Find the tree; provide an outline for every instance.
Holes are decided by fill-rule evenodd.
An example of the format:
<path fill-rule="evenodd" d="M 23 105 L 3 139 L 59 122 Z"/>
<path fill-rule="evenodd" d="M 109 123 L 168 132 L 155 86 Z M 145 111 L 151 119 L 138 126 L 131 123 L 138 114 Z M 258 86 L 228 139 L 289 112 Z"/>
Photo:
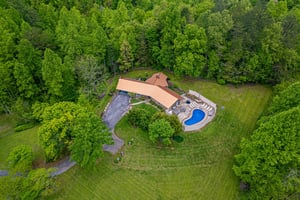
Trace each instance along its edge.
<path fill-rule="evenodd" d="M 272 16 L 275 21 L 277 21 L 281 19 L 285 14 L 286 16 L 286 14 L 288 10 L 287 5 L 287 1 L 281 1 L 277 2 L 273 1 L 269 1 L 271 2 L 268 2 L 267 7 L 267 12 Z"/>
<path fill-rule="evenodd" d="M 24 172 L 28 171 L 32 168 L 33 154 L 32 148 L 29 146 L 24 145 L 20 145 L 20 146 L 15 147 L 10 153 L 7 159 L 7 162 L 11 170 L 12 170 L 15 172 Z"/>
<path fill-rule="evenodd" d="M 174 41 L 174 48 L 176 59 L 176 63 L 174 67 L 174 71 L 176 75 L 186 75 L 196 77 L 200 76 L 203 72 L 203 70 L 206 64 L 205 53 L 206 55 L 207 38 L 204 29 L 195 25 L 188 24 L 185 29 L 183 34 L 178 34 Z"/>
<path fill-rule="evenodd" d="M 223 53 L 226 49 L 226 37 L 228 33 L 228 32 L 233 26 L 233 20 L 231 15 L 229 11 L 228 10 L 224 10 L 221 12 L 211 13 L 208 18 L 207 25 L 207 33 L 209 44 L 208 42 L 210 49 L 215 49 L 218 55 L 218 56 L 222 56 Z"/>
<path fill-rule="evenodd" d="M 261 50 L 258 55 L 260 56 L 260 60 L 263 66 L 264 71 L 263 69 L 264 74 L 265 74 L 269 73 L 267 81 L 278 82 L 280 78 L 279 78 L 281 73 L 285 70 L 285 66 L 284 68 L 281 63 L 283 56 L 283 46 L 281 41 L 282 39 L 282 29 L 281 24 L 277 23 L 273 23 L 270 27 L 264 29 L 262 35 L 263 38 L 261 42 Z"/>
<path fill-rule="evenodd" d="M 149 125 L 149 137 L 152 142 L 157 142 L 157 141 L 161 142 L 166 145 L 170 145 L 172 143 L 171 141 L 171 137 L 172 137 L 174 133 L 174 129 L 171 126 L 169 122 L 164 119 L 159 119 L 150 124 Z"/>
<path fill-rule="evenodd" d="M 134 108 L 130 110 L 127 115 L 128 121 L 131 125 L 138 127 L 144 130 L 144 131 L 148 130 L 148 126 L 151 118 L 151 113 L 145 109 L 135 108 Z"/>
<path fill-rule="evenodd" d="M 69 147 L 71 154 L 71 158 L 79 164 L 82 168 L 89 167 L 93 167 L 96 163 L 97 159 L 103 155 L 102 148 L 103 144 L 108 144 L 112 143 L 111 136 L 109 132 L 107 127 L 101 122 L 96 114 L 92 113 L 80 113 L 76 118 L 72 127 L 72 135 L 74 138 L 71 143 Z"/>
<path fill-rule="evenodd" d="M 102 155 L 102 144 L 111 142 L 109 132 L 98 116 L 81 106 L 71 102 L 61 102 L 48 107 L 46 107 L 42 116 L 43 123 L 39 131 L 40 142 L 45 152 L 47 161 L 54 161 L 66 154 L 70 154 L 72 159 L 74 159 L 81 167 L 89 167 L 95 164 L 97 158 Z"/>
<path fill-rule="evenodd" d="M 41 56 L 39 51 L 35 49 L 29 41 L 25 39 L 22 39 L 18 45 L 17 50 L 18 48 L 18 52 L 17 56 L 18 58 L 14 66 L 14 78 L 16 79 L 16 83 L 21 97 L 25 98 L 30 99 L 37 95 L 39 93 L 40 87 L 38 86 L 39 80 L 38 78 L 40 73 L 41 65 Z"/>
<path fill-rule="evenodd" d="M 20 23 L 21 19 L 18 13 L 13 9 L 5 9 L 1 7 L 0 8 L 0 25 L 1 23 L 0 32 L 0 47 L 1 45 L 0 54 L 0 61 L 3 62 L 10 61 L 13 59 L 16 52 L 16 46 L 17 48 L 16 42 L 19 38 L 20 32 L 19 22 Z"/>
<path fill-rule="evenodd" d="M 56 188 L 56 184 L 55 179 L 51 177 L 51 173 L 52 169 L 39 168 L 39 169 L 32 170 L 25 176 L 17 175 L 13 173 L 8 176 L 0 178 L 0 194 L 7 199 L 14 199 L 18 200 L 25 199 L 40 199 L 53 194 Z"/>
<path fill-rule="evenodd" d="M 216 52 L 217 51 L 211 50 L 213 51 L 208 52 L 208 57 L 207 61 L 208 59 L 207 68 L 207 78 L 215 78 L 217 75 L 220 68 L 220 61 L 218 56 Z"/>
<path fill-rule="evenodd" d="M 75 64 L 76 73 L 81 85 L 82 92 L 89 97 L 92 95 L 97 95 L 102 91 L 99 91 L 99 86 L 103 83 L 105 82 L 106 77 L 107 73 L 106 69 L 104 65 L 100 64 L 94 56 L 84 56 L 79 59 Z"/>
<path fill-rule="evenodd" d="M 83 48 L 83 53 L 87 55 L 92 55 L 96 58 L 99 63 L 104 63 L 104 62 L 108 40 L 107 35 L 102 25 L 103 24 L 101 15 L 95 7 L 91 11 L 90 16 L 86 19 L 87 23 L 87 33 L 83 39 L 84 41 L 82 45 L 84 45 Z"/>
<path fill-rule="evenodd" d="M 157 9 L 161 12 L 159 16 L 158 20 L 160 24 L 158 25 L 161 27 L 160 32 L 160 47 L 159 55 L 158 59 L 159 59 L 161 65 L 166 68 L 172 70 L 175 63 L 174 46 L 174 40 L 179 32 L 181 32 L 181 30 L 184 25 L 184 19 L 181 18 L 181 16 L 177 3 L 173 2 L 168 3 L 164 1 L 160 4 L 162 5 L 157 5 L 157 7 L 153 9 L 155 10 Z"/>
<path fill-rule="evenodd" d="M 12 111 L 11 107 L 14 101 L 17 97 L 17 90 L 16 86 L 14 82 L 13 71 L 14 67 L 13 66 L 13 62 L 6 62 L 4 63 L 0 62 L 0 113 L 4 112 L 9 113 L 13 112 Z"/>
<path fill-rule="evenodd" d="M 163 119 L 169 122 L 169 123 L 174 130 L 174 135 L 178 135 L 178 134 L 182 133 L 182 125 L 177 116 L 175 115 L 167 115 L 166 113 L 162 112 L 158 112 L 154 114 L 151 119 L 151 122 L 153 122 L 160 119 Z"/>
<path fill-rule="evenodd" d="M 49 169 L 41 168 L 30 171 L 28 175 L 25 179 L 23 183 L 23 191 L 22 198 L 27 199 L 39 199 L 42 197 L 48 196 L 49 195 L 53 192 L 55 188 L 55 184 L 54 180 L 51 176 L 51 169 Z"/>
<path fill-rule="evenodd" d="M 241 153 L 236 156 L 235 155 L 236 163 L 233 168 L 234 172 L 243 181 L 250 185 L 250 199 L 255 199 L 259 198 L 270 199 L 274 198 L 279 199 L 285 199 L 297 192 L 298 192 L 300 178 L 292 175 L 294 170 L 299 170 L 300 165 L 299 161 L 300 151 L 300 107 L 298 106 L 271 116 L 266 120 L 264 120 L 254 132 L 250 139 L 243 139 L 241 143 Z M 298 184 L 291 187 L 291 184 Z"/>
<path fill-rule="evenodd" d="M 52 161 L 56 160 L 62 156 L 67 151 L 67 147 L 68 143 L 71 139 L 71 127 L 70 127 L 73 122 L 75 117 L 77 116 L 80 111 L 80 107 L 74 103 L 68 102 L 60 102 L 62 103 L 57 103 L 52 106 L 46 107 L 42 115 L 43 123 L 39 130 L 39 136 L 41 144 L 45 152 L 45 156 L 47 161 Z"/>
<path fill-rule="evenodd" d="M 54 52 L 50 49 L 46 49 L 44 53 L 44 59 L 42 62 L 42 76 L 48 91 L 49 96 L 51 96 L 55 98 L 60 97 L 62 97 L 62 90 L 64 79 L 63 81 L 63 76 L 64 66 L 63 66 L 61 58 Z"/>
<path fill-rule="evenodd" d="M 86 21 L 82 16 L 78 10 L 74 7 L 70 10 L 68 10 L 64 7 L 60 10 L 59 19 L 56 27 L 55 34 L 56 32 L 57 42 L 58 42 L 61 49 L 64 53 L 65 55 L 69 55 L 73 58 L 79 55 L 82 55 L 84 47 L 85 47 L 84 40 L 87 34 L 87 25 Z"/>
<path fill-rule="evenodd" d="M 56 32 L 55 31 L 55 28 L 57 24 L 58 18 L 58 12 L 56 11 L 54 5 L 50 3 L 51 4 L 40 3 L 38 6 L 38 11 L 40 18 L 41 21 L 39 25 L 43 30 L 48 30 L 52 33 Z"/>
<path fill-rule="evenodd" d="M 139 35 L 138 38 L 138 47 L 136 55 L 137 60 L 136 61 L 135 66 L 140 67 L 151 67 L 152 62 L 154 62 L 151 59 L 151 54 L 148 42 L 146 39 L 146 35 L 145 30 L 141 30 Z M 145 27 L 139 27 L 142 29 Z"/>
<path fill-rule="evenodd" d="M 287 87 L 287 88 L 274 97 L 270 106 L 268 109 L 268 113 L 269 115 L 276 114 L 276 113 L 291 109 L 292 108 L 300 105 L 300 82 L 296 82 Z"/>
<path fill-rule="evenodd" d="M 125 72 L 132 68 L 133 64 L 133 57 L 131 47 L 128 41 L 127 40 L 123 40 L 120 47 L 120 56 L 118 60 L 118 62 L 120 65 L 119 69 L 121 70 L 119 71 Z"/>

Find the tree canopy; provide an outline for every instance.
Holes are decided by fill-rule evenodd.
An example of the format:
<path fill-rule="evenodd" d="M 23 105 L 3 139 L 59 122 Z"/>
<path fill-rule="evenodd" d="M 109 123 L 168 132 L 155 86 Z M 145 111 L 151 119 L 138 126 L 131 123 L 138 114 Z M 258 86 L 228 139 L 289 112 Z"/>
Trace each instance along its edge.
<path fill-rule="evenodd" d="M 300 195 L 300 179 L 299 175 L 300 164 L 299 160 L 300 156 L 300 106 L 298 90 L 299 90 L 299 82 L 296 82 L 282 91 L 276 96 L 273 99 L 266 116 L 263 116 L 258 123 L 258 127 L 254 132 L 250 139 L 243 139 L 241 143 L 241 153 L 236 156 L 236 164 L 233 168 L 236 175 L 240 177 L 243 182 L 250 184 L 250 198 L 255 199 L 263 197 L 266 199 L 282 199 L 296 197 Z"/>
<path fill-rule="evenodd" d="M 1 177 L 0 182 L 1 185 L 0 190 L 1 194 L 7 199 L 14 199 L 18 200 L 23 199 L 39 199 L 44 198 L 54 193 L 56 186 L 55 179 L 50 176 L 51 172 L 51 169 L 39 168 L 30 171 L 24 176 L 13 174 L 9 174 L 9 176 Z"/>
<path fill-rule="evenodd" d="M 38 1 L 28 0 L 12 1 L 4 0 L 0 5 L 1 22 L 0 35 L 1 48 L 0 53 L 0 100 L 1 112 L 12 112 L 12 106 L 17 100 L 26 102 L 29 107 L 36 102 L 47 102 L 52 104 L 63 100 L 72 101 L 76 100 L 81 92 L 87 95 L 98 93 L 98 86 L 105 81 L 106 74 L 113 74 L 130 70 L 136 67 L 148 67 L 156 69 L 164 69 L 173 71 L 177 76 L 188 76 L 215 79 L 220 83 L 278 83 L 286 76 L 293 73 L 299 73 L 300 52 L 299 47 L 300 35 L 299 1 L 252 1 L 246 0 L 229 2 L 210 0 L 200 2 L 194 1 L 173 0 L 169 1 L 97 1 L 93 0 L 81 1 Z M 97 74 L 92 76 L 92 71 Z"/>
<path fill-rule="evenodd" d="M 7 159 L 8 164 L 9 166 L 13 171 L 22 173 L 28 171 L 32 168 L 33 156 L 33 152 L 31 147 L 30 146 L 22 145 L 14 148 L 10 153 Z"/>
<path fill-rule="evenodd" d="M 102 145 L 105 144 L 111 143 L 111 136 L 107 128 L 97 115 L 87 110 L 83 107 L 71 102 L 60 102 L 62 103 L 57 103 L 52 106 L 46 107 L 41 117 L 43 121 L 39 131 L 39 135 L 42 146 L 45 152 L 47 161 L 54 161 L 66 154 L 70 153 L 72 159 L 76 161 L 81 167 L 93 167 L 97 160 L 102 154 Z"/>
<path fill-rule="evenodd" d="M 161 142 L 166 145 L 170 145 L 172 143 L 171 139 L 174 133 L 174 129 L 171 126 L 169 122 L 164 119 L 159 119 L 149 124 L 149 132 L 148 132 L 150 140 L 153 142 Z"/>

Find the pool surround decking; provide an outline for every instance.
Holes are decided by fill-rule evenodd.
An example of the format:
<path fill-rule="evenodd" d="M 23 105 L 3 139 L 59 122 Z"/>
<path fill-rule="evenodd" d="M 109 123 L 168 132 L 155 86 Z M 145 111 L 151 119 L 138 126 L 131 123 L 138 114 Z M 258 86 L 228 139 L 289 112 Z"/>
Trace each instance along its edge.
<path fill-rule="evenodd" d="M 216 104 L 194 91 L 190 90 L 188 94 L 189 95 L 182 95 L 183 99 L 184 99 L 180 105 L 181 109 L 186 110 L 183 112 L 178 113 L 178 117 L 183 126 L 185 132 L 190 131 L 195 131 L 199 130 L 204 127 L 210 122 L 212 121 L 215 116 L 216 111 L 217 109 Z M 185 123 L 184 122 L 192 117 L 193 112 L 195 109 L 199 109 L 203 111 L 205 113 L 205 117 L 199 122 L 195 124 L 191 125 L 185 125 Z M 193 99 L 188 97 L 191 94 L 194 98 Z"/>

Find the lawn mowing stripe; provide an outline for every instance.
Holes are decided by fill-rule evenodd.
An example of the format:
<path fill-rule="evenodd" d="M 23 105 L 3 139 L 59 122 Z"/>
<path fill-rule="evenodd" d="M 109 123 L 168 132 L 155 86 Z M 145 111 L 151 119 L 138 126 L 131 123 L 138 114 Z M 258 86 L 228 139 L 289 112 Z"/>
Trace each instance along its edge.
<path fill-rule="evenodd" d="M 237 88 L 225 86 L 220 86 L 210 82 L 184 81 L 182 83 L 186 89 L 190 88 L 201 93 L 218 104 L 218 111 L 215 120 L 199 132 L 184 134 L 184 142 L 174 144 L 174 150 L 170 148 L 158 148 L 148 140 L 147 135 L 141 131 L 130 127 L 126 122 L 121 120 L 116 129 L 117 134 L 124 140 L 126 144 L 123 150 L 125 155 L 119 164 L 113 164 L 112 160 L 117 157 L 105 156 L 104 162 L 99 165 L 106 165 L 93 173 L 84 173 L 86 177 L 78 177 L 69 183 L 75 186 L 80 187 L 76 182 L 81 181 L 88 185 L 93 185 L 101 199 L 195 199 L 236 199 L 238 192 L 238 181 L 232 171 L 233 155 L 238 148 L 240 138 L 246 136 L 251 132 L 255 125 L 255 121 L 265 105 L 270 94 L 269 90 L 259 86 L 249 86 Z M 133 145 L 129 146 L 128 141 L 133 137 L 136 139 Z M 73 191 L 69 190 L 63 194 L 69 198 L 75 197 L 67 194 Z M 97 198 L 97 196 L 91 195 L 86 195 L 92 198 Z M 225 110 L 221 110 L 219 106 L 225 106 Z M 81 193 L 89 191 L 82 188 Z M 90 181 L 89 176 L 96 178 Z M 133 187 L 138 189 L 132 191 Z M 115 186 L 113 188 L 109 187 L 111 185 Z"/>

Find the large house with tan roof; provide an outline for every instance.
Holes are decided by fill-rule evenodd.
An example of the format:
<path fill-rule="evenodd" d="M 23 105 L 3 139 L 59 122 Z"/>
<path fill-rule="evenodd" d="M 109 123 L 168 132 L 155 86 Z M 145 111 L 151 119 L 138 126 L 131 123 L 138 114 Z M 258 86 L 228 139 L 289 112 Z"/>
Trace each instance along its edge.
<path fill-rule="evenodd" d="M 167 76 L 162 73 L 157 73 L 153 75 L 153 76 L 146 80 L 146 82 L 131 79 L 121 78 L 119 79 L 116 90 L 122 91 L 139 94 L 142 95 L 147 96 L 166 109 L 170 109 L 172 106 L 177 104 L 183 99 L 180 95 L 166 87 L 168 86 L 167 80 Z"/>
<path fill-rule="evenodd" d="M 120 91 L 120 93 L 126 92 L 142 95 L 150 98 L 159 105 L 165 109 L 168 114 L 173 114 L 177 115 L 178 119 L 182 123 L 184 131 L 193 131 L 198 130 L 202 128 L 212 121 L 215 115 L 217 109 L 217 105 L 211 101 L 195 91 L 189 90 L 189 92 L 182 95 L 180 95 L 173 91 L 168 88 L 168 78 L 165 74 L 161 73 L 155 73 L 148 79 L 145 82 L 137 80 L 124 78 L 120 78 L 117 85 L 116 89 Z"/>

